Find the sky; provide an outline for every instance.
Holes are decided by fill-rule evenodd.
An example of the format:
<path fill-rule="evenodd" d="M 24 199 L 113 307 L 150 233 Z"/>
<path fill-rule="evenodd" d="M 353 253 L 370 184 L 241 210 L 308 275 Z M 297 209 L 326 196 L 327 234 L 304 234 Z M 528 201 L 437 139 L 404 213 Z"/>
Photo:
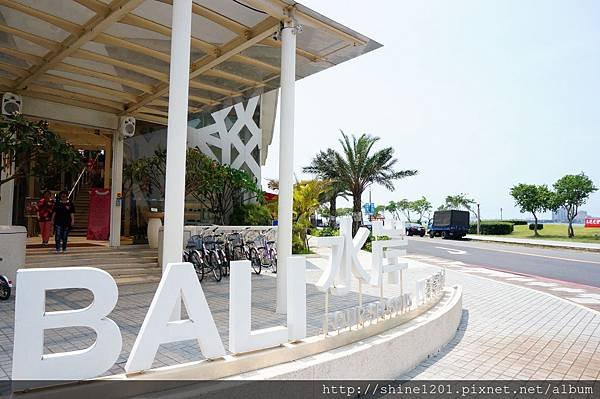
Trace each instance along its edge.
<path fill-rule="evenodd" d="M 367 133 L 381 138 L 379 146 L 393 146 L 400 169 L 417 169 L 419 175 L 397 181 L 393 192 L 373 185 L 372 195 L 374 203 L 385 204 L 391 200 L 428 198 L 437 209 L 447 195 L 464 193 L 480 203 L 482 218 L 499 218 L 502 207 L 504 218 L 522 217 L 509 194 L 510 187 L 519 183 L 546 184 L 550 186 L 563 175 L 584 172 L 600 187 L 600 22 L 600 2 L 593 0 L 564 1 L 538 0 L 441 1 L 359 0 L 303 0 L 303 4 L 383 44 L 382 48 L 297 82 L 294 167 L 299 178 L 310 177 L 301 173 L 302 167 L 308 165 L 316 152 L 329 147 L 339 149 L 340 130 L 357 135 Z M 263 174 L 265 178 L 277 177 L 279 123 L 277 119 L 274 140 Z M 593 215 L 600 216 L 600 192 L 595 192 L 583 208 Z M 348 202 L 340 200 L 337 206 L 349 206 Z M 366 191 L 362 201 L 369 200 Z"/>

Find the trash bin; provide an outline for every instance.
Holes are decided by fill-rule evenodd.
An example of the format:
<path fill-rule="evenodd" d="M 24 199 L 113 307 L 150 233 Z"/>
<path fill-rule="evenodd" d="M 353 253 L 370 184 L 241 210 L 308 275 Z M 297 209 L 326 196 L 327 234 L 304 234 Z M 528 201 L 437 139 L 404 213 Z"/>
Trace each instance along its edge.
<path fill-rule="evenodd" d="M 27 232 L 26 228 L 22 226 L 0 226 L 0 274 L 4 275 L 16 285 L 16 270 L 25 266 L 25 259 Z"/>

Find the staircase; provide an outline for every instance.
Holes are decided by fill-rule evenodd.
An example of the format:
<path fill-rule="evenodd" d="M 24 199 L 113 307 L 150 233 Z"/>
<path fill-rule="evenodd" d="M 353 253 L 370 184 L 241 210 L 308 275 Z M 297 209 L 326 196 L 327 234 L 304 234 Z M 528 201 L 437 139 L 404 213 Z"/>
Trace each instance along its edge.
<path fill-rule="evenodd" d="M 147 245 L 130 245 L 117 248 L 113 248 L 97 245 L 99 246 L 69 247 L 66 254 L 55 254 L 53 247 L 39 248 L 28 248 L 26 255 L 26 268 L 38 268 L 71 267 L 75 266 L 84 267 L 88 266 L 104 270 L 111 274 L 118 284 L 132 284 L 155 283 L 161 279 L 161 269 L 158 265 L 157 249 L 149 249 Z"/>
<path fill-rule="evenodd" d="M 73 201 L 75 208 L 75 223 L 70 233 L 70 236 L 84 237 L 87 236 L 88 222 L 90 199 L 90 190 L 91 186 L 89 182 L 82 182 L 79 191 Z"/>

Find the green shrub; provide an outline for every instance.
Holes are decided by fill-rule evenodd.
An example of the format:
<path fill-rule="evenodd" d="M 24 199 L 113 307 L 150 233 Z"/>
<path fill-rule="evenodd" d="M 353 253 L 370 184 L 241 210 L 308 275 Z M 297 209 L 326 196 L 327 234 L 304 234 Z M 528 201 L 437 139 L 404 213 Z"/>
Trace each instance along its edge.
<path fill-rule="evenodd" d="M 530 223 L 529 226 L 529 230 L 535 230 L 535 225 L 534 223 Z M 542 230 L 544 226 L 543 224 L 539 223 L 537 225 L 537 230 Z"/>
<path fill-rule="evenodd" d="M 244 204 L 235 208 L 231 216 L 230 221 L 231 225 L 246 226 L 267 226 L 272 224 L 271 214 L 266 206 L 254 203 L 247 203 L 249 204 Z"/>
<path fill-rule="evenodd" d="M 481 229 L 481 235 L 506 235 L 510 234 L 514 231 L 514 227 L 513 223 L 507 222 L 497 222 L 485 221 L 480 223 Z M 475 234 L 477 231 L 477 224 L 470 224 L 469 234 Z"/>
<path fill-rule="evenodd" d="M 522 220 L 514 219 L 505 221 L 511 223 L 516 226 L 519 225 L 526 225 L 529 223 L 525 220 Z"/>

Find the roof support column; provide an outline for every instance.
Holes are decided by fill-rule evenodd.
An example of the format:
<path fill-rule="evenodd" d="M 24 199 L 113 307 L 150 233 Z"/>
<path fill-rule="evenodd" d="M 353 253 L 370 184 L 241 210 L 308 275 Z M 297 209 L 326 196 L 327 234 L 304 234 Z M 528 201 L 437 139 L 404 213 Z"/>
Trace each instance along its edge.
<path fill-rule="evenodd" d="M 164 222 L 164 235 L 162 257 L 163 272 L 169 263 L 182 262 L 184 213 L 186 157 L 187 141 L 188 93 L 189 89 L 192 0 L 174 0 L 172 10 L 172 27 L 168 119 L 165 197 Z"/>
<path fill-rule="evenodd" d="M 278 265 L 277 270 L 277 301 L 276 312 L 282 314 L 286 313 L 287 302 L 286 281 L 288 260 L 292 253 L 292 222 L 294 173 L 293 166 L 294 144 L 295 95 L 296 49 L 296 37 L 297 29 L 293 20 L 288 20 L 281 31 L 281 78 L 280 125 L 279 172 L 278 230 L 277 235 Z"/>
<path fill-rule="evenodd" d="M 119 247 L 121 242 L 121 229 L 122 201 L 117 197 L 122 191 L 123 165 L 123 152 L 124 142 L 121 127 L 113 133 L 112 149 L 110 151 L 112 155 L 111 182 L 111 199 L 112 197 L 109 243 L 110 247 Z M 105 163 L 108 163 L 108 147 L 105 151 Z M 105 183 L 108 177 L 105 172 Z"/>

